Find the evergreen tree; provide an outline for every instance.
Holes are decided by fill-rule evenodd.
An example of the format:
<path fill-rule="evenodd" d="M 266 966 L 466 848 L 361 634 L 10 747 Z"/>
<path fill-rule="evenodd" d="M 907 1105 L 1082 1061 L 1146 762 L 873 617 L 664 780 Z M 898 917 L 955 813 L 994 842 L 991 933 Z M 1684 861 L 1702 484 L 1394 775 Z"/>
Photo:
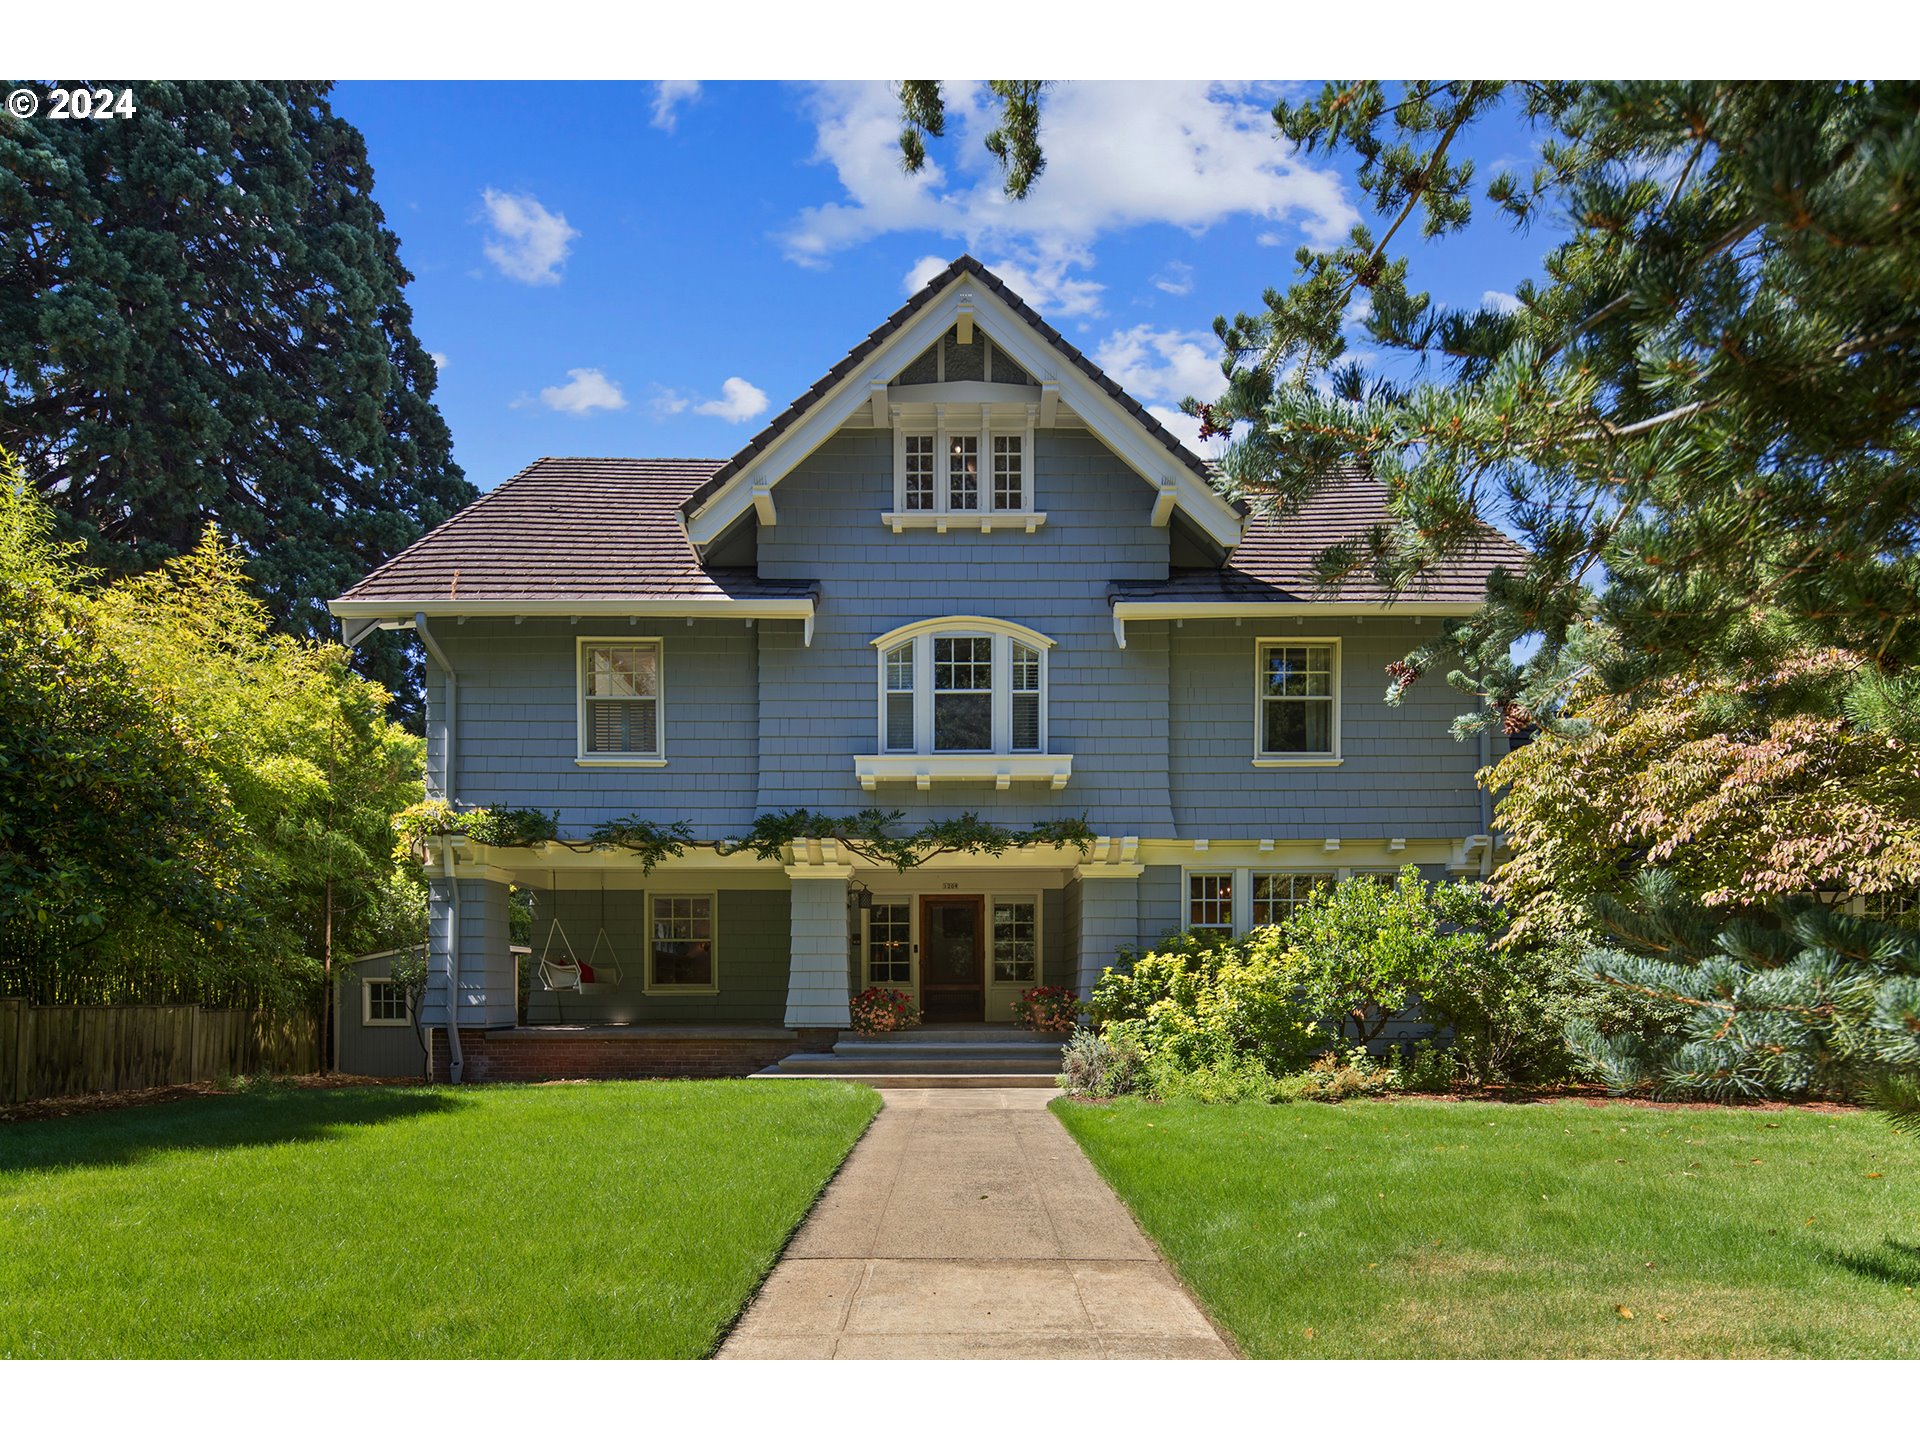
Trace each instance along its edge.
<path fill-rule="evenodd" d="M 1795 899 L 1716 927 L 1664 872 L 1643 873 L 1629 902 L 1599 897 L 1595 914 L 1622 948 L 1598 951 L 1593 961 L 1599 978 L 1628 991 L 1682 1004 L 1688 1016 L 1679 1035 L 1606 1035 L 1576 1025 L 1572 1038 L 1617 1089 L 1650 1082 L 1667 1092 L 1730 1098 L 1829 1096 L 1872 1099 L 1902 1128 L 1920 1133 L 1920 931 Z"/>
<path fill-rule="evenodd" d="M 1308 103 L 1274 107 L 1281 135 L 1308 150 L 1349 157 L 1385 228 L 1356 227 L 1344 245 L 1299 250 L 1297 279 L 1253 311 L 1217 321 L 1229 387 L 1218 405 L 1186 404 L 1208 433 L 1234 435 L 1225 467 L 1230 485 L 1259 505 L 1291 508 L 1358 461 L 1389 482 L 1391 517 L 1358 541 L 1322 553 L 1317 576 L 1327 591 L 1363 572 L 1403 593 L 1499 523 L 1525 539 L 1534 559 L 1491 583 L 1486 607 L 1396 666 L 1390 697 L 1421 673 L 1439 671 L 1482 702 L 1462 726 L 1553 724 L 1573 682 L 1593 668 L 1617 695 L 1684 672 L 1765 674 L 1796 649 L 1842 647 L 1872 662 L 1849 679 L 1848 712 L 1901 734 L 1920 727 L 1920 557 L 1920 351 L 1920 83 L 1424 82 L 1336 82 Z M 1503 170 L 1485 185 L 1485 204 L 1521 230 L 1552 214 L 1569 233 L 1542 258 L 1543 278 L 1509 286 L 1519 305 L 1450 310 L 1410 285 L 1407 240 L 1461 232 L 1474 220 L 1475 168 L 1462 139 L 1499 106 L 1514 106 L 1538 133 L 1541 162 L 1526 178 Z M 1357 302 L 1373 345 L 1421 363 L 1416 383 L 1395 384 L 1348 361 L 1344 329 Z M 945 123 L 937 85 L 912 81 L 902 90 L 908 168 Z M 1022 147 L 1008 163 L 1008 191 L 1021 195 L 1039 170 L 1038 90 L 1015 96 Z M 1580 647 L 1593 615 L 1624 642 L 1598 656 Z M 1524 663 L 1511 659 L 1516 640 L 1541 638 Z"/>
<path fill-rule="evenodd" d="M 397 241 L 372 197 L 373 177 L 359 131 L 330 111 L 326 85 L 298 83 L 136 82 L 136 116 L 78 121 L 0 117 L 0 445 L 16 453 L 35 487 L 61 510 L 63 534 L 85 541 L 91 562 L 112 572 L 135 573 L 192 550 L 210 522 L 238 546 L 278 625 L 296 636 L 331 634 L 324 602 L 475 496 L 451 458 L 448 430 L 433 403 L 434 365 L 413 335 Z M 397 693 L 410 694 L 398 643 L 369 647 L 366 662 Z"/>

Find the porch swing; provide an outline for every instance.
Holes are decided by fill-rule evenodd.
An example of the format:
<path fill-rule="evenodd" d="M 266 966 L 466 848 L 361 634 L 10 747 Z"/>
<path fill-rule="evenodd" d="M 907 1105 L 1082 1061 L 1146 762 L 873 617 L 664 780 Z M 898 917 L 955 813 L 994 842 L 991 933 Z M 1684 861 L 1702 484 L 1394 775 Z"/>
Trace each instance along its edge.
<path fill-rule="evenodd" d="M 579 994 L 600 993 L 617 989 L 622 982 L 623 975 L 605 925 L 605 878 L 600 881 L 599 929 L 587 962 L 579 960 L 560 919 L 557 898 L 557 874 L 550 872 L 550 894 L 555 897 L 554 917 L 538 964 L 543 989 L 549 992 L 567 992 Z"/>

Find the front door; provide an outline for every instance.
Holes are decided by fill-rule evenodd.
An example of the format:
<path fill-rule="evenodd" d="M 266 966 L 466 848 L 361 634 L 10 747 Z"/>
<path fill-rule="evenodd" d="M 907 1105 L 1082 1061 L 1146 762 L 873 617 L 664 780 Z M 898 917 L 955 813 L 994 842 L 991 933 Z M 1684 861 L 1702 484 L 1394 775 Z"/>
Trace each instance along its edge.
<path fill-rule="evenodd" d="M 924 1020 L 928 1023 L 984 1020 L 984 981 L 981 896 L 953 897 L 924 898 L 922 911 L 921 1002 Z"/>

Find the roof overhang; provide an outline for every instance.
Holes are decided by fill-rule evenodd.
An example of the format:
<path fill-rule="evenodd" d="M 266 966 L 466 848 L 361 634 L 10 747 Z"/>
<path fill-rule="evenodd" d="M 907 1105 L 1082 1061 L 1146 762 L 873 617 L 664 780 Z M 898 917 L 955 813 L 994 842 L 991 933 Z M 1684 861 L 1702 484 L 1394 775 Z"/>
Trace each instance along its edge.
<path fill-rule="evenodd" d="M 586 599 L 421 600 L 337 599 L 328 603 L 331 613 L 344 622 L 350 645 L 382 624 L 406 625 L 422 614 L 431 619 L 499 618 L 636 619 L 644 617 L 793 620 L 804 624 L 806 643 L 811 643 L 816 604 L 812 596 L 787 597 L 726 597 Z"/>
<path fill-rule="evenodd" d="M 1055 401 L 1064 401 L 1091 431 L 1154 490 L 1153 522 L 1164 525 L 1169 511 L 1177 507 L 1218 545 L 1229 550 L 1241 539 L 1243 519 L 1236 509 L 1120 404 L 1096 385 L 990 288 L 964 272 L 845 375 L 806 414 L 775 437 L 685 517 L 688 537 L 698 547 L 712 542 L 748 509 L 758 508 L 762 525 L 776 522 L 770 491 L 795 467 L 863 409 L 871 410 L 876 391 L 883 392 L 894 375 L 968 313 L 991 334 L 993 341 L 1041 384 L 1043 416 Z"/>
<path fill-rule="evenodd" d="M 1175 600 L 1155 599 L 1129 600 L 1116 598 L 1111 601 L 1115 638 L 1119 648 L 1126 648 L 1125 624 L 1129 621 L 1154 621 L 1200 619 L 1463 617 L 1474 615 L 1484 607 L 1480 601 L 1438 601 L 1413 599 L 1399 602 L 1354 602 Z"/>

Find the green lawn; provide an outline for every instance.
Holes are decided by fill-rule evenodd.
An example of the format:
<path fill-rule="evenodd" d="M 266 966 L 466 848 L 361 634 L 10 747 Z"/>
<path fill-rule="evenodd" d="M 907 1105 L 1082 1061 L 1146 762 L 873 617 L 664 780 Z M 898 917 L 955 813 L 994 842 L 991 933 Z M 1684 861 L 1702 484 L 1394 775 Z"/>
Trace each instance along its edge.
<path fill-rule="evenodd" d="M 280 1090 L 0 1127 L 0 1357 L 699 1357 L 709 1353 L 879 1105 L 871 1089 L 827 1083 L 718 1081 L 440 1089 Z"/>
<path fill-rule="evenodd" d="M 1250 1357 L 1920 1356 L 1920 1143 L 1863 1114 L 1434 1102 L 1213 1106 L 1119 1102 L 1098 1107 L 1061 1100 L 1053 1108 L 1205 1304 Z"/>

